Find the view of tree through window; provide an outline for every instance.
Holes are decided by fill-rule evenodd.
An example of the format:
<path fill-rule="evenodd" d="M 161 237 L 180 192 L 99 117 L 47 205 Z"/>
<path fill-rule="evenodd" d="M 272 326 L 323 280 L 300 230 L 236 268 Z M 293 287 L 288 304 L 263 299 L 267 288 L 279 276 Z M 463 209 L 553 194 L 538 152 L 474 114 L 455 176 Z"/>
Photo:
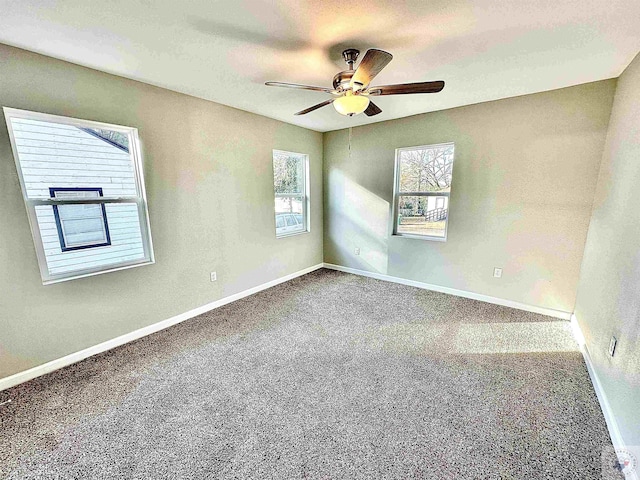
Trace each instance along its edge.
<path fill-rule="evenodd" d="M 128 152 L 129 148 L 129 139 L 127 135 L 121 132 L 111 130 L 92 128 L 85 128 L 84 130 L 108 141 L 120 147 Z"/>
<path fill-rule="evenodd" d="M 454 155 L 454 145 L 450 144 L 436 145 L 398 149 L 396 161 L 397 176 L 396 195 L 396 218 L 394 234 L 417 235 L 428 237 L 446 238 L 446 231 L 449 209 L 449 198 L 452 179 L 452 174 Z"/>
<path fill-rule="evenodd" d="M 274 182 L 275 204 L 276 235 L 280 236 L 307 231 L 306 208 L 306 167 L 307 155 L 280 151 L 274 151 L 273 156 Z"/>

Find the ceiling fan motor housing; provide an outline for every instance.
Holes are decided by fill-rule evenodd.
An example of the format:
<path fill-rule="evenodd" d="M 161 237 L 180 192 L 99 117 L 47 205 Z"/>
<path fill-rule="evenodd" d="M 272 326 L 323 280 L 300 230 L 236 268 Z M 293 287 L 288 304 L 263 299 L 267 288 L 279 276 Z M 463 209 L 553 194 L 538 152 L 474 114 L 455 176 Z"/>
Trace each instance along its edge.
<path fill-rule="evenodd" d="M 350 85 L 351 78 L 353 77 L 354 71 L 352 70 L 346 70 L 348 71 L 343 71 L 336 74 L 333 79 L 333 85 L 334 89 L 341 91 L 347 90 L 351 88 Z"/>
<path fill-rule="evenodd" d="M 355 49 L 347 49 L 342 52 L 343 57 L 345 61 L 349 66 L 349 70 L 340 72 L 334 76 L 333 81 L 334 89 L 341 91 L 345 91 L 350 89 L 350 82 L 355 72 L 354 65 L 359 55 L 359 50 Z"/>
<path fill-rule="evenodd" d="M 347 49 L 342 52 L 343 57 L 345 61 L 349 66 L 349 70 L 353 70 L 354 65 L 359 55 L 359 50 L 355 49 Z"/>

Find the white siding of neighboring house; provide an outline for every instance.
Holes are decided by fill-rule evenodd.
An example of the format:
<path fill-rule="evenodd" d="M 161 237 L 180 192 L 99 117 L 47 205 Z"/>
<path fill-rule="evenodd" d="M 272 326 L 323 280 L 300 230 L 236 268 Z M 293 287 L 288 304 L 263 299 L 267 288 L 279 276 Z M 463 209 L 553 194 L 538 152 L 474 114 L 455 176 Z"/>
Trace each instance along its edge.
<path fill-rule="evenodd" d="M 50 198 L 49 187 L 102 188 L 104 196 L 135 196 L 137 192 L 132 162 L 129 153 L 99 138 L 73 126 L 36 120 L 12 119 L 12 125 L 26 189 L 29 199 Z M 89 268 L 142 259 L 144 252 L 136 202 L 104 205 L 112 245 L 62 252 L 52 206 L 36 206 L 36 212 L 49 272 L 53 275 L 85 268 Z"/>

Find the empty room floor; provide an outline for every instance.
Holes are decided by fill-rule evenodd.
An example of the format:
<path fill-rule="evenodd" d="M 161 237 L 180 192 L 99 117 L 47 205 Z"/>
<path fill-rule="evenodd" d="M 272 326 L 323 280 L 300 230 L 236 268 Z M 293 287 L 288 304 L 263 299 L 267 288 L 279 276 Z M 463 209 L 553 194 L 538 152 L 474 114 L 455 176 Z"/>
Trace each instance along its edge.
<path fill-rule="evenodd" d="M 0 401 L 11 398 L 12 402 L 0 408 L 0 478 L 140 478 L 272 478 L 583 479 L 619 478 L 613 468 L 613 447 L 582 357 L 571 336 L 569 322 L 481 302 L 323 269 L 225 306 L 171 328 L 0 393 Z"/>

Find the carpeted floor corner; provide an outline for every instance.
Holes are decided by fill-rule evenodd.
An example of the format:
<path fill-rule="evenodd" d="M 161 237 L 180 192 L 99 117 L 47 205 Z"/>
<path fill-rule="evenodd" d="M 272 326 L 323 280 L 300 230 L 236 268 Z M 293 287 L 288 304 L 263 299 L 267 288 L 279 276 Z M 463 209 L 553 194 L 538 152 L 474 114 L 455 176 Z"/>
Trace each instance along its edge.
<path fill-rule="evenodd" d="M 580 352 L 571 337 L 568 322 L 466 299 L 327 270 L 320 270 L 228 305 L 171 328 L 1 393 L 13 402 L 0 408 L 0 478 L 19 479 L 246 479 L 345 478 L 486 479 L 622 479 L 613 467 L 615 460 L 606 426 Z"/>

